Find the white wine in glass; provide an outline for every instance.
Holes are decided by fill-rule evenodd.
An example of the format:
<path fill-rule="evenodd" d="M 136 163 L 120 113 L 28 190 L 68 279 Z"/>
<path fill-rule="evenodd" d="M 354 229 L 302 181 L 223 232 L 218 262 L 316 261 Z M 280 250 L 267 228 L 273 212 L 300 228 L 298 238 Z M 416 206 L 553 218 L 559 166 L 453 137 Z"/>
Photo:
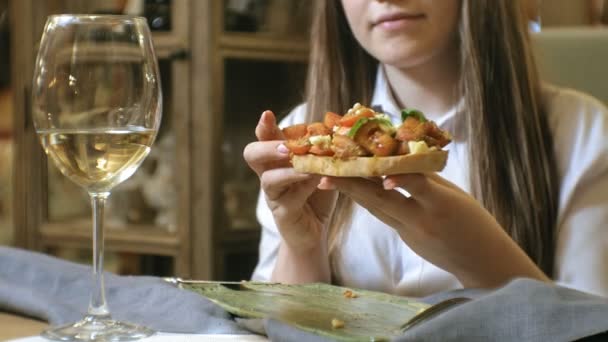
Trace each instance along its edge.
<path fill-rule="evenodd" d="M 53 159 L 60 171 L 74 182 L 90 192 L 103 192 L 108 191 L 132 175 L 147 155 L 156 134 L 156 130 L 137 127 L 132 128 L 107 130 L 103 128 L 99 129 L 54 129 L 48 130 L 42 129 L 37 131 L 47 155 Z"/>
<path fill-rule="evenodd" d="M 145 327 L 112 319 L 105 297 L 103 273 L 104 240 L 103 235 L 104 205 L 112 189 L 132 175 L 147 156 L 158 131 L 161 119 L 162 100 L 158 66 L 146 20 L 139 17 L 104 15 L 56 15 L 48 18 L 41 40 L 34 73 L 32 110 L 34 126 L 46 153 L 63 174 L 90 194 L 93 214 L 93 257 L 91 297 L 87 313 L 81 321 L 45 330 L 42 335 L 47 338 L 62 341 L 123 341 L 134 340 L 151 335 L 154 331 Z"/>

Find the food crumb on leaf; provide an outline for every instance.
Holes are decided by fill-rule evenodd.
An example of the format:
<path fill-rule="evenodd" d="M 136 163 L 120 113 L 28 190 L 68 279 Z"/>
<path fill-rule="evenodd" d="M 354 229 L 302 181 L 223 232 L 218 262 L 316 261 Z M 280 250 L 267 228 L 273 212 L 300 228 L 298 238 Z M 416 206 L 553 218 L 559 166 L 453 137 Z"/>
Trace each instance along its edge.
<path fill-rule="evenodd" d="M 344 321 L 334 318 L 331 321 L 332 328 L 335 329 L 339 329 L 344 328 L 345 323 L 344 322 Z"/>

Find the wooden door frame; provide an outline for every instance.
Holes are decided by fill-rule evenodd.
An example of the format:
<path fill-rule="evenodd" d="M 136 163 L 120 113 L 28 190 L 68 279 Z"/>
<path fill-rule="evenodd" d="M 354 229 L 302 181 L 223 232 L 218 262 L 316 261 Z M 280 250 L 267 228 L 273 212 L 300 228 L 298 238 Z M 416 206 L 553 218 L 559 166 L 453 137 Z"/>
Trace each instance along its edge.
<path fill-rule="evenodd" d="M 40 218 L 46 215 L 46 208 L 42 208 L 42 199 L 46 194 L 46 184 L 43 180 L 42 171 L 46 166 L 42 158 L 43 152 L 35 132 L 31 115 L 31 86 L 36 55 L 36 46 L 42 31 L 41 21 L 44 9 L 41 3 L 30 0 L 9 0 L 11 36 L 11 76 L 14 98 L 14 122 L 13 129 L 14 133 L 13 184 L 13 213 L 15 245 L 19 247 L 35 250 L 39 250 L 37 228 L 40 223 Z"/>
<path fill-rule="evenodd" d="M 217 58 L 215 58 L 217 30 L 215 23 L 217 0 L 196 0 L 191 2 L 190 21 L 190 29 L 192 33 L 190 38 L 191 56 L 191 116 L 192 124 L 190 128 L 192 137 L 191 156 L 192 164 L 191 185 L 192 225 L 191 234 L 193 277 L 197 279 L 213 279 L 216 270 L 214 266 L 215 252 L 218 246 L 214 240 L 214 193 L 218 187 L 216 183 L 217 167 L 216 146 L 221 141 L 221 137 L 219 128 L 221 124 L 221 113 L 216 108 L 222 98 L 223 88 L 212 82 L 223 78 L 218 72 Z"/>

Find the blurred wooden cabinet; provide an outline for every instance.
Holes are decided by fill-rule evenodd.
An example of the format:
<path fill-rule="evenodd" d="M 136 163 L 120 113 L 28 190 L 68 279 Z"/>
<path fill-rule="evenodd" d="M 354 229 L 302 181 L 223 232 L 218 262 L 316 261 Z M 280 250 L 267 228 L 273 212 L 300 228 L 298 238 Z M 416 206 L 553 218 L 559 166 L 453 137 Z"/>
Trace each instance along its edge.
<path fill-rule="evenodd" d="M 15 122 L 15 185 L 14 212 L 17 242 L 22 247 L 52 253 L 68 248 L 87 250 L 91 246 L 90 210 L 86 194 L 57 172 L 53 165 L 48 165 L 32 126 L 29 106 L 30 86 L 37 44 L 47 15 L 57 13 L 113 13 L 127 10 L 146 16 L 154 32 L 154 41 L 160 65 L 164 104 L 162 129 L 150 156 L 134 176 L 113 191 L 106 214 L 106 250 L 126 258 L 153 257 L 146 262 L 164 265 L 162 272 L 144 268 L 141 273 L 160 273 L 188 278 L 238 280 L 248 278 L 256 261 L 260 230 L 255 215 L 255 205 L 259 188 L 257 177 L 249 170 L 242 157 L 243 146 L 254 139 L 254 128 L 261 112 L 270 107 L 281 117 L 302 100 L 308 52 L 307 32 L 310 2 L 302 0 L 141 0 L 135 1 L 11 0 L 12 27 L 14 42 L 14 87 L 16 95 Z"/>

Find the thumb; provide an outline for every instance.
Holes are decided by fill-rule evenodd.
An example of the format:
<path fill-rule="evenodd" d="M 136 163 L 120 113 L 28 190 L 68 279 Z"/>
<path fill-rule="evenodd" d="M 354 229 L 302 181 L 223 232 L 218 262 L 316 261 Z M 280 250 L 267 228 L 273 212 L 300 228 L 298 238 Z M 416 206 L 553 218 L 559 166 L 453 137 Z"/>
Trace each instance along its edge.
<path fill-rule="evenodd" d="M 284 138 L 283 134 L 281 130 L 278 126 L 276 122 L 276 118 L 273 112 L 269 110 L 263 112 L 257 125 L 255 131 L 256 136 L 259 141 L 278 140 L 283 140 Z"/>

